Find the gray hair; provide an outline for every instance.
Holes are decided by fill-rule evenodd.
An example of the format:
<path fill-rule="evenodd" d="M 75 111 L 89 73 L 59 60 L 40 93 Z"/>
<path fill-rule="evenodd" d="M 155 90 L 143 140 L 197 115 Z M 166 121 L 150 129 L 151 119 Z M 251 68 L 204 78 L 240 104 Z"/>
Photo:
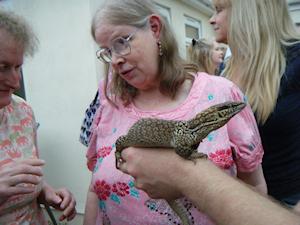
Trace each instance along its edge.
<path fill-rule="evenodd" d="M 14 40 L 24 48 L 24 55 L 27 56 L 33 56 L 38 46 L 38 40 L 31 28 L 25 20 L 25 19 L 17 15 L 12 12 L 9 12 L 2 9 L 0 9 L 0 30 L 4 30 L 10 35 L 14 38 Z"/>
<path fill-rule="evenodd" d="M 91 32 L 94 39 L 95 39 L 95 30 L 104 23 L 115 25 L 125 25 L 132 26 L 143 29 L 148 26 L 148 20 L 150 15 L 153 14 L 159 15 L 162 25 L 160 36 L 161 47 L 163 54 L 159 59 L 159 64 L 160 84 L 159 88 L 162 93 L 173 98 L 174 98 L 180 86 L 189 75 L 188 68 L 186 68 L 185 61 L 180 57 L 177 42 L 174 33 L 166 20 L 160 14 L 156 6 L 152 0 L 107 0 L 96 13 L 92 22 Z M 113 92 L 120 96 L 125 102 L 129 102 L 134 98 L 137 93 L 137 89 L 129 85 L 118 75 L 114 75 L 112 85 Z"/>

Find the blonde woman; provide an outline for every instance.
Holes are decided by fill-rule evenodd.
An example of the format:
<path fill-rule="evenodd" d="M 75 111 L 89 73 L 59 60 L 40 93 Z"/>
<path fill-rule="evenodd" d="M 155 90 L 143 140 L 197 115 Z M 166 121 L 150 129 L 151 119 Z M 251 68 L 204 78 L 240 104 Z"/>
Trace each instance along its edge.
<path fill-rule="evenodd" d="M 207 72 L 209 74 L 215 74 L 213 75 L 219 74 L 219 68 L 224 58 L 224 52 L 220 44 L 215 41 L 210 41 L 206 39 L 201 39 L 197 40 L 193 39 L 188 49 L 188 60 L 193 63 L 199 67 L 199 71 Z"/>
<path fill-rule="evenodd" d="M 292 207 L 300 200 L 300 122 L 299 118 L 300 108 L 300 35 L 296 31 L 289 14 L 286 1 L 282 0 L 254 0 L 250 1 L 240 0 L 213 0 L 216 12 L 210 21 L 215 31 L 217 41 L 228 43 L 232 53 L 231 57 L 224 72 L 225 76 L 234 82 L 244 91 L 255 114 L 259 127 L 265 153 L 263 161 L 263 168 L 268 187 L 269 194 L 275 198 Z"/>

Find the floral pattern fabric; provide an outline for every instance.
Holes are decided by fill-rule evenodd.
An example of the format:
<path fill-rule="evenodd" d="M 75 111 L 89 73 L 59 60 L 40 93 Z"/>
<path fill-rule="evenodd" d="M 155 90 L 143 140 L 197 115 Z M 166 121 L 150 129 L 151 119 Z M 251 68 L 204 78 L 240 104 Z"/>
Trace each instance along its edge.
<path fill-rule="evenodd" d="M 127 133 L 128 129 L 139 119 L 148 117 L 172 120 L 187 120 L 193 118 L 196 114 L 213 105 L 227 101 L 246 101 L 245 97 L 235 85 L 229 81 L 221 77 L 212 76 L 204 73 L 198 73 L 188 96 L 184 102 L 174 109 L 162 112 L 160 111 L 144 111 L 137 108 L 132 104 L 125 106 L 118 104 L 118 108 L 114 107 L 103 97 L 92 126 L 93 132 L 87 154 L 88 168 L 93 172 L 91 184 L 95 193 L 98 197 L 99 203 L 97 220 L 97 224 L 126 225 L 142 225 L 180 224 L 180 220 L 173 212 L 164 200 L 158 200 L 150 199 L 146 193 L 134 187 L 134 181 L 132 177 L 123 173 L 115 168 L 115 142 L 118 137 Z M 259 135 L 254 117 L 249 105 L 229 121 L 226 125 L 219 129 L 210 133 L 199 145 L 198 151 L 208 154 L 209 159 L 232 176 L 236 176 L 237 170 L 245 172 L 255 170 L 262 160 L 263 152 Z M 182 198 L 177 200 L 184 208 L 192 224 L 203 225 L 209 225 L 213 223 L 207 216 L 200 212 L 186 199 Z"/>
<path fill-rule="evenodd" d="M 0 110 L 0 169 L 2 169 L 10 162 L 30 158 L 38 158 L 38 153 L 35 142 L 36 134 L 36 123 L 34 119 L 33 113 L 29 105 L 22 99 L 14 95 L 11 104 L 1 109 Z M 8 199 L 7 201 L 0 205 L 0 224 L 11 225 L 43 225 L 47 224 L 43 214 L 36 200 L 41 190 L 41 186 L 38 186 L 34 193 L 14 196 Z"/>

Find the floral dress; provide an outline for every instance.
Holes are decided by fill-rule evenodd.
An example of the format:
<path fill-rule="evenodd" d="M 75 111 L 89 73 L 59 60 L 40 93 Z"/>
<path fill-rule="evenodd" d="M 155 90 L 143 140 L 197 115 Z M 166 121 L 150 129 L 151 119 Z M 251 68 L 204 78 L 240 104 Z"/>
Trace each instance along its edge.
<path fill-rule="evenodd" d="M 246 101 L 245 97 L 235 85 L 222 77 L 212 76 L 205 73 L 198 73 L 193 83 L 192 87 L 188 96 L 184 102 L 174 109 L 163 111 L 146 111 L 138 109 L 132 104 L 125 107 L 120 103 L 117 108 L 113 106 L 104 98 L 101 99 L 101 105 L 94 120 L 93 127 L 93 132 L 87 154 L 88 163 L 88 167 L 92 172 L 92 176 L 91 187 L 98 197 L 99 202 L 98 206 L 97 225 L 103 224 L 106 225 L 153 225 L 180 224 L 180 220 L 173 212 L 168 205 L 165 200 L 155 200 L 148 197 L 146 193 L 134 187 L 134 181 L 132 177 L 123 173 L 115 168 L 115 142 L 118 137 L 127 133 L 128 129 L 139 119 L 148 117 L 172 120 L 187 120 L 193 118 L 196 114 L 213 105 L 227 101 Z M 219 129 L 210 133 L 199 145 L 198 151 L 208 154 L 209 159 L 232 176 L 236 176 L 237 170 L 245 172 L 249 172 L 255 170 L 261 163 L 263 151 L 259 135 L 254 116 L 248 104 L 247 107 L 229 121 L 226 125 Z M 200 212 L 186 199 L 183 198 L 177 200 L 185 209 L 191 223 L 198 225 L 209 225 L 214 223 L 207 216 Z M 103 92 L 100 96 L 104 96 Z"/>
<path fill-rule="evenodd" d="M 11 104 L 1 109 L 0 110 L 0 170 L 4 168 L 7 163 L 14 161 L 30 158 L 38 158 L 38 152 L 35 141 L 36 139 L 36 122 L 35 122 L 32 110 L 28 104 L 22 99 L 16 96 L 13 96 Z M 41 209 L 36 200 L 41 190 L 40 184 L 33 193 L 29 194 L 17 195 L 10 198 L 2 204 L 0 204 L 0 225 L 43 225 L 47 224 Z"/>

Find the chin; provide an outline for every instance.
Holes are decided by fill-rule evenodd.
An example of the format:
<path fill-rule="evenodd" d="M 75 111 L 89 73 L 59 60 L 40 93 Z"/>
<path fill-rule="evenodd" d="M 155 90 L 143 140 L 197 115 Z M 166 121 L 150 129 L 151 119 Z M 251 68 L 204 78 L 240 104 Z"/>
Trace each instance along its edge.
<path fill-rule="evenodd" d="M 7 106 L 11 103 L 12 97 L 10 97 L 12 96 L 0 99 L 0 109 L 1 109 Z"/>

